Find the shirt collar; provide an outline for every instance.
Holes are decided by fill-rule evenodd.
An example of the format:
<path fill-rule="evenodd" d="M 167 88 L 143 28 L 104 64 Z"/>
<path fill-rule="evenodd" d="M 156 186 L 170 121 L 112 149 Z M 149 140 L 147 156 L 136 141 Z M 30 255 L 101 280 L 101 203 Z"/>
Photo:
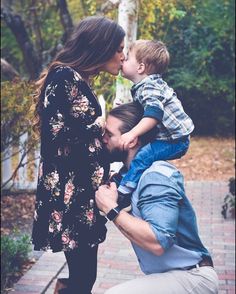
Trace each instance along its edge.
<path fill-rule="evenodd" d="M 161 76 L 160 74 L 152 74 L 150 75 L 149 75 L 143 79 L 139 82 L 135 84 L 131 87 L 131 91 L 132 97 L 133 95 L 141 86 L 149 81 L 154 81 L 162 77 Z"/>

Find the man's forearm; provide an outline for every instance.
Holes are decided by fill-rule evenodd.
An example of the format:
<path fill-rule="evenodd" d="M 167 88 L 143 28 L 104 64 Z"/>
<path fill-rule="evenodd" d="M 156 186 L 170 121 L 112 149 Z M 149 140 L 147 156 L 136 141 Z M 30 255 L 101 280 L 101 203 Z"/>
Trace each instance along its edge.
<path fill-rule="evenodd" d="M 121 211 L 119 215 L 117 217 L 114 222 L 115 224 L 118 228 L 128 239 L 144 249 L 149 251 L 156 255 L 161 255 L 165 252 L 164 251 L 159 243 L 156 239 L 155 235 L 147 222 L 138 218 L 134 217 L 126 212 L 125 211 Z"/>

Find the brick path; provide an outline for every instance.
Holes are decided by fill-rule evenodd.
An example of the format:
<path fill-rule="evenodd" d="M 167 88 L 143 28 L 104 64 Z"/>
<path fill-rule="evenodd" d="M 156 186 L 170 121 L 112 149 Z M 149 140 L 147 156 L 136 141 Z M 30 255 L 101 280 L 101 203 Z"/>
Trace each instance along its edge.
<path fill-rule="evenodd" d="M 223 182 L 187 182 L 186 185 L 187 194 L 191 200 L 197 214 L 200 234 L 204 244 L 210 251 L 213 257 L 215 267 L 219 277 L 220 287 L 219 294 L 235 294 L 235 221 L 231 219 L 224 220 L 221 214 L 221 207 L 224 198 L 228 191 L 227 183 Z M 114 285 L 142 275 L 132 249 L 128 240 L 123 237 L 112 223 L 109 223 L 107 240 L 99 247 L 98 277 L 93 289 L 93 294 L 102 294 L 108 288 Z M 18 282 L 11 293 L 18 294 L 52 294 L 57 277 L 67 277 L 68 272 L 63 253 L 44 253 L 37 262 Z"/>

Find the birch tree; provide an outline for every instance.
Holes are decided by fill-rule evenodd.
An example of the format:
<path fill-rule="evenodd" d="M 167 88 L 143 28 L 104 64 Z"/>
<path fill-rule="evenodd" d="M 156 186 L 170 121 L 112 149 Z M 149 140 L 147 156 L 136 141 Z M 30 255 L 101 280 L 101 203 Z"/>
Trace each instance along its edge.
<path fill-rule="evenodd" d="M 118 23 L 122 26 L 126 33 L 125 40 L 125 44 L 124 53 L 127 54 L 128 50 L 129 47 L 132 42 L 136 40 L 137 36 L 138 13 L 139 1 L 137 0 L 120 0 L 118 11 Z M 116 87 L 116 98 L 115 98 L 113 103 L 113 107 L 117 106 L 120 104 L 125 103 L 131 101 L 131 97 L 130 92 L 131 83 L 129 81 L 125 80 L 120 76 L 117 80 Z"/>

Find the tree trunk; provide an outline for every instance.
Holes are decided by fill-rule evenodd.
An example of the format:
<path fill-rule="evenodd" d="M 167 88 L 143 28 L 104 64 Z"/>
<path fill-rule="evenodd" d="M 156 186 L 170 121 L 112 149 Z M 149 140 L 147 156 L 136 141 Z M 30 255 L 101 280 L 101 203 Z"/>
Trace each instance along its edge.
<path fill-rule="evenodd" d="M 106 2 L 102 3 L 102 4 L 99 11 L 98 10 L 98 14 L 102 14 L 103 15 L 110 11 L 118 8 L 120 1 L 121 0 L 107 0 Z"/>
<path fill-rule="evenodd" d="M 12 80 L 17 77 L 19 77 L 19 74 L 12 65 L 8 63 L 5 59 L 1 58 L 1 68 L 2 80 Z"/>
<path fill-rule="evenodd" d="M 41 25 L 37 12 L 38 9 L 37 4 L 37 0 L 32 0 L 30 10 L 31 10 L 32 24 L 32 28 L 34 32 L 36 38 L 35 41 L 35 45 L 38 53 L 38 57 L 40 61 L 41 64 L 42 62 L 42 53 L 44 49 L 43 39 L 42 36 L 41 29 Z"/>
<path fill-rule="evenodd" d="M 137 34 L 138 11 L 138 0 L 121 0 L 119 6 L 119 8 L 118 23 L 122 26 L 126 33 L 125 40 L 125 44 L 124 53 L 126 54 L 128 51 L 128 49 L 132 42 L 136 40 Z M 131 84 L 129 83 L 122 83 L 119 78 L 117 81 L 116 88 L 116 97 L 114 101 L 113 106 L 117 106 L 117 105 L 131 101 L 130 88 Z"/>
<path fill-rule="evenodd" d="M 19 46 L 23 54 L 24 62 L 25 65 L 29 74 L 30 79 L 33 80 L 37 78 L 38 78 L 39 72 L 41 71 L 41 67 L 38 56 L 37 55 L 34 47 L 25 28 L 24 22 L 23 21 L 20 15 L 14 14 L 4 7 L 2 8 L 1 9 L 1 14 L 4 20 L 14 35 Z"/>
<path fill-rule="evenodd" d="M 58 0 L 57 2 L 60 14 L 60 17 L 61 23 L 64 29 L 64 33 L 62 39 L 62 41 L 64 44 L 70 35 L 74 27 L 73 24 L 70 13 L 69 13 L 66 0 Z"/>

